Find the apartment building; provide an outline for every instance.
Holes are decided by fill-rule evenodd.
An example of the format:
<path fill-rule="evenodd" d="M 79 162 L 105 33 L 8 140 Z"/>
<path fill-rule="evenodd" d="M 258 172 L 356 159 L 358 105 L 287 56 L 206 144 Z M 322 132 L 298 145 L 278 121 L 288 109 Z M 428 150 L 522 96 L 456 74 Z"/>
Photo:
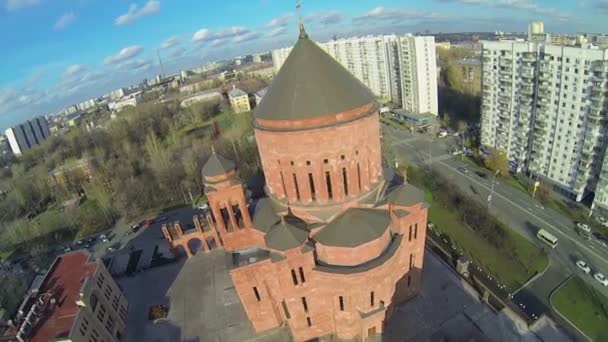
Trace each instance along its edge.
<path fill-rule="evenodd" d="M 19 341 L 43 342 L 54 341 L 91 342 L 119 342 L 126 328 L 126 323 L 128 304 L 125 297 L 102 262 L 98 261 L 92 261 L 88 252 L 82 251 L 78 251 L 58 256 L 45 276 L 38 295 L 26 303 L 23 317 L 16 317 L 19 327 L 15 337 Z"/>
<path fill-rule="evenodd" d="M 421 37 L 410 35 L 381 35 L 379 36 L 355 37 L 330 41 L 319 45 L 323 50 L 333 57 L 371 90 L 373 94 L 382 99 L 390 101 L 408 111 L 415 113 L 427 113 L 438 114 L 437 101 L 437 73 L 434 37 Z M 281 68 L 292 48 L 275 49 L 271 53 L 276 74 Z"/>
<path fill-rule="evenodd" d="M 505 150 L 510 161 L 515 162 L 519 169 L 547 179 L 565 194 L 579 201 L 588 193 L 595 190 L 606 150 L 605 128 L 606 116 L 606 98 L 605 89 L 607 78 L 608 50 L 596 48 L 590 45 L 572 46 L 555 45 L 541 42 L 517 41 L 484 41 L 482 56 L 482 120 L 481 141 L 483 145 Z"/>
<path fill-rule="evenodd" d="M 234 88 L 228 92 L 228 95 L 231 106 L 235 113 L 240 113 L 250 111 L 251 109 L 248 94 L 238 88 Z"/>
<path fill-rule="evenodd" d="M 35 146 L 39 145 L 51 135 L 50 132 L 48 123 L 45 117 L 41 116 L 27 121 L 10 128 L 6 129 L 5 134 L 8 140 L 10 148 L 15 156 L 20 156 L 25 151 Z"/>

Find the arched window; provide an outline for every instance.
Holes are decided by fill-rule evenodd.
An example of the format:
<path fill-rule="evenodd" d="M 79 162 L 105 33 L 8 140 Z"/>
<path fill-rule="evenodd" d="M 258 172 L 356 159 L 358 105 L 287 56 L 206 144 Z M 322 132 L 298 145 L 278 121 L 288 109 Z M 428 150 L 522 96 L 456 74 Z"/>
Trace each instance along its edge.
<path fill-rule="evenodd" d="M 91 310 L 94 312 L 98 304 L 98 298 L 95 293 L 92 293 L 90 297 L 90 302 Z"/>

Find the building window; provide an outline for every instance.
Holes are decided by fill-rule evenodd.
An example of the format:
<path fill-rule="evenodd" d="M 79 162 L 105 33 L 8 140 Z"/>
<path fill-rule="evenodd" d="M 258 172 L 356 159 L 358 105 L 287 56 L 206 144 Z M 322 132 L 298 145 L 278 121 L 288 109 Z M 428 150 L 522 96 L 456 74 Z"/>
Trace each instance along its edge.
<path fill-rule="evenodd" d="M 293 173 L 293 179 L 296 192 L 296 197 L 299 202 L 300 199 L 300 194 L 298 184 L 297 178 L 295 173 Z"/>
<path fill-rule="evenodd" d="M 373 307 L 375 303 L 374 292 L 375 291 L 371 291 L 370 296 L 370 306 L 372 306 Z"/>
<path fill-rule="evenodd" d="M 305 278 L 303 268 L 301 267 L 299 267 L 299 271 L 300 279 L 301 283 L 304 283 L 305 282 Z"/>
<path fill-rule="evenodd" d="M 306 165 L 309 165 L 307 166 L 311 165 L 311 162 L 310 161 L 306 161 Z"/>
<path fill-rule="evenodd" d="M 411 241 L 412 239 L 413 227 L 411 224 L 409 227 L 409 234 L 408 241 Z"/>
<path fill-rule="evenodd" d="M 411 270 L 412 266 L 413 268 L 414 262 L 414 255 L 412 254 L 410 254 L 409 266 Z"/>
<path fill-rule="evenodd" d="M 283 192 L 286 195 L 287 194 L 286 189 L 285 183 L 284 176 L 282 171 L 280 171 L 280 175 L 282 188 Z"/>
<path fill-rule="evenodd" d="M 310 188 L 312 199 L 312 200 L 316 200 L 315 186 L 314 183 L 313 174 L 311 173 L 308 174 Z"/>
<path fill-rule="evenodd" d="M 101 304 L 98 312 L 97 316 L 99 320 L 99 321 L 103 321 L 104 315 L 105 317 L 106 310 L 103 304 Z"/>
<path fill-rule="evenodd" d="M 344 311 L 344 303 L 343 296 L 339 296 L 339 303 L 340 311 Z"/>
<path fill-rule="evenodd" d="M 328 159 L 324 159 L 324 164 L 328 164 Z"/>
<path fill-rule="evenodd" d="M 253 287 L 253 291 L 255 295 L 256 299 L 258 302 L 261 301 L 261 298 L 259 293 L 257 287 Z"/>
<path fill-rule="evenodd" d="M 412 276 L 408 275 L 407 284 L 408 288 L 410 287 L 411 283 L 411 277 Z"/>
<path fill-rule="evenodd" d="M 357 163 L 357 170 L 358 186 L 360 192 L 362 190 L 361 181 L 361 176 L 360 165 L 361 164 Z"/>
<path fill-rule="evenodd" d="M 294 161 L 290 161 L 290 165 L 293 166 L 294 166 Z"/>
<path fill-rule="evenodd" d="M 348 184 L 346 168 L 342 168 L 342 173 L 344 189 L 345 196 L 348 196 Z"/>
<path fill-rule="evenodd" d="M 291 318 L 290 315 L 288 308 L 285 301 L 283 300 L 281 304 L 282 304 L 282 306 L 286 319 L 290 319 Z"/>
<path fill-rule="evenodd" d="M 111 333 L 113 329 L 114 325 L 114 323 L 112 317 L 108 317 L 107 321 L 105 326 L 107 330 Z"/>
<path fill-rule="evenodd" d="M 301 298 L 304 311 L 306 314 L 308 311 L 308 307 L 306 297 L 303 297 Z"/>
<path fill-rule="evenodd" d="M 307 324 L 309 328 L 310 326 L 311 328 L 312 324 L 310 317 L 305 318 L 307 319 Z"/>
<path fill-rule="evenodd" d="M 294 285 L 298 285 L 298 281 L 296 273 L 294 269 L 292 269 L 291 272 L 292 278 Z"/>
<path fill-rule="evenodd" d="M 345 155 L 341 155 L 341 160 L 345 160 Z"/>
<path fill-rule="evenodd" d="M 418 227 L 417 222 L 414 226 L 414 239 L 417 239 L 417 232 L 418 228 L 417 230 Z"/>
<path fill-rule="evenodd" d="M 333 197 L 332 188 L 331 179 L 329 171 L 326 171 L 325 173 L 327 189 L 329 199 L 332 199 Z"/>

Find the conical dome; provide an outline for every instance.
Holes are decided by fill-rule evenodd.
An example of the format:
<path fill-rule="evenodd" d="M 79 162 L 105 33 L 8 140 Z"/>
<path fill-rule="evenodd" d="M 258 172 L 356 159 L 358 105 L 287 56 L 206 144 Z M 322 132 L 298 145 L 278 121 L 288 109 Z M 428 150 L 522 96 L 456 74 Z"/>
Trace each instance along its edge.
<path fill-rule="evenodd" d="M 368 88 L 332 57 L 324 51 L 315 43 L 309 39 L 302 27 L 300 36 L 295 46 L 277 74 L 263 99 L 256 109 L 255 114 L 256 119 L 269 120 L 300 120 L 314 118 L 342 112 L 357 108 L 375 101 L 375 97 Z"/>

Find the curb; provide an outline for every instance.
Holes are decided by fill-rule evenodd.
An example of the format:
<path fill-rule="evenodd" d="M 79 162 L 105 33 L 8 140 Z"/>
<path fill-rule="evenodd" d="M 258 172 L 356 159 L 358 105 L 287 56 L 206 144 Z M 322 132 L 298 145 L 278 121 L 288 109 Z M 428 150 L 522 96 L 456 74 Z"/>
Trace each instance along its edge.
<path fill-rule="evenodd" d="M 559 315 L 563 320 L 567 322 L 577 331 L 589 341 L 593 341 L 588 335 L 581 330 L 572 322 L 554 307 L 552 300 L 553 295 L 571 279 L 573 278 L 573 275 L 570 275 L 566 280 L 561 283 L 558 287 L 553 290 L 549 297 L 549 303 L 551 306 L 552 311 L 553 311 Z"/>
<path fill-rule="evenodd" d="M 548 255 L 548 263 L 547 265 L 543 271 L 538 273 L 533 276 L 527 281 L 519 288 L 511 294 L 513 295 L 513 296 L 523 289 L 529 285 L 544 274 L 549 268 L 551 266 L 552 262 L 551 258 Z"/>

